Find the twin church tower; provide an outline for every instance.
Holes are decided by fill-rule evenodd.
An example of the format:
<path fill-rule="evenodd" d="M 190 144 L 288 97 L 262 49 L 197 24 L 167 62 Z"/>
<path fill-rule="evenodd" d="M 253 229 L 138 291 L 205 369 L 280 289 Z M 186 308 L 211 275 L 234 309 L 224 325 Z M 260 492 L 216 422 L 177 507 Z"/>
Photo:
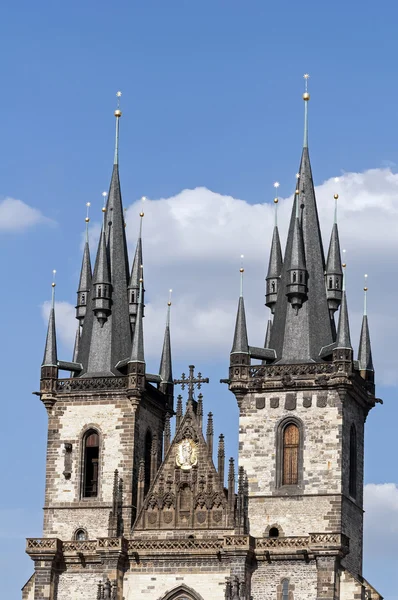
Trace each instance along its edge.
<path fill-rule="evenodd" d="M 121 111 L 116 109 L 116 143 L 113 170 L 93 272 L 86 238 L 75 311 L 78 322 L 73 361 L 61 361 L 57 353 L 54 293 L 41 372 L 40 397 L 49 415 L 43 537 L 27 539 L 27 551 L 34 563 L 34 573 L 22 590 L 22 600 L 339 600 L 382 598 L 362 576 L 364 425 L 369 410 L 375 405 L 374 373 L 367 317 L 365 310 L 357 358 L 352 348 L 337 221 L 333 225 L 328 254 L 325 262 L 308 149 L 308 92 L 304 92 L 305 135 L 285 252 L 282 256 L 277 223 L 274 228 L 266 284 L 266 303 L 274 317 L 268 323 L 264 348 L 249 345 L 243 295 L 240 295 L 227 382 L 239 405 L 239 464 L 226 463 L 223 435 L 214 449 L 212 413 L 203 425 L 203 396 L 194 392 L 206 381 L 190 367 L 188 375 L 177 381 L 172 376 L 169 307 L 158 374 L 146 372 L 143 326 L 144 310 L 144 277 L 141 232 L 130 271 L 119 177 L 118 142 Z M 186 397 L 179 396 L 174 404 L 174 386 L 181 383 Z M 59 378 L 59 370 L 70 372 L 67 378 Z"/>

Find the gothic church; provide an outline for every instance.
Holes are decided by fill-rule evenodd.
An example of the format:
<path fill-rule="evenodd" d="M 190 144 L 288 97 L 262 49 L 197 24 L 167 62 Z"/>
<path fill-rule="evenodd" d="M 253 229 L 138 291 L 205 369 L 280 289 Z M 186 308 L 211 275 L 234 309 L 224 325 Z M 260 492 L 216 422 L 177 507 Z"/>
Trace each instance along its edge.
<path fill-rule="evenodd" d="M 230 458 L 225 469 L 224 437 L 220 436 L 215 460 L 212 415 L 203 423 L 203 397 L 195 392 L 206 380 L 191 367 L 181 380 L 173 380 L 169 316 L 166 325 L 159 373 L 146 372 L 143 329 L 144 285 L 142 242 L 140 233 L 131 270 L 129 266 L 119 177 L 118 142 L 121 111 L 117 108 L 115 159 L 94 268 L 92 272 L 88 236 L 84 249 L 76 306 L 77 329 L 73 361 L 60 360 L 57 353 L 54 294 L 41 370 L 40 398 L 48 414 L 48 432 L 43 536 L 26 541 L 35 572 L 23 588 L 22 600 L 381 600 L 381 596 L 362 576 L 363 516 L 364 426 L 368 412 L 377 403 L 367 314 L 365 310 L 356 358 L 352 345 L 337 222 L 333 225 L 326 262 L 321 236 L 308 149 L 308 91 L 303 95 L 305 111 L 304 143 L 284 255 L 275 221 L 266 284 L 266 304 L 271 310 L 264 347 L 252 347 L 248 341 L 243 294 L 239 298 L 227 383 L 239 406 L 239 465 Z M 174 403 L 174 385 L 182 385 L 185 396 Z M 171 420 L 175 419 L 175 436 L 171 436 Z M 59 371 L 69 371 L 70 377 L 60 378 Z"/>

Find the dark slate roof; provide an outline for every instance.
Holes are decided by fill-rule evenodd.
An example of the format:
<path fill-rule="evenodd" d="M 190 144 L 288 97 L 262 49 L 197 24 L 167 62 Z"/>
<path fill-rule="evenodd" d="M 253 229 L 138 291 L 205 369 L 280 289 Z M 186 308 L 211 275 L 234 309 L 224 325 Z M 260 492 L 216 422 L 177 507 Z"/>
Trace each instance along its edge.
<path fill-rule="evenodd" d="M 322 347 L 327 346 L 333 342 L 332 327 L 328 308 L 324 278 L 325 262 L 312 176 L 308 148 L 303 147 L 298 183 L 299 194 L 295 196 L 286 246 L 285 259 L 282 268 L 280 284 L 281 292 L 278 297 L 275 309 L 270 346 L 276 350 L 278 362 L 305 362 L 320 361 L 319 354 Z M 287 257 L 292 257 L 294 232 L 296 220 L 296 202 L 299 202 L 299 208 L 301 212 L 301 224 L 306 268 L 308 275 L 308 287 L 307 298 L 297 313 L 289 303 L 285 293 L 288 277 L 287 269 L 289 268 Z"/>
<path fill-rule="evenodd" d="M 346 295 L 346 291 L 344 289 L 342 293 L 342 298 L 339 315 L 339 320 L 338 324 L 336 344 L 336 348 L 352 348 L 351 344 L 349 323 L 347 303 Z"/>
<path fill-rule="evenodd" d="M 100 235 L 99 242 L 96 259 L 93 276 L 93 285 L 98 284 L 110 284 L 110 271 L 109 267 L 107 249 L 104 228 L 103 228 Z"/>
<path fill-rule="evenodd" d="M 334 223 L 332 230 L 329 247 L 327 261 L 326 266 L 326 270 L 327 274 L 335 274 L 342 275 L 342 268 L 340 248 L 338 228 L 337 223 Z"/>
<path fill-rule="evenodd" d="M 368 319 L 367 315 L 363 315 L 358 354 L 359 370 L 365 370 L 372 371 L 374 370 L 369 330 Z"/>
<path fill-rule="evenodd" d="M 282 254 L 278 228 L 276 224 L 274 227 L 270 254 L 267 278 L 275 278 L 279 277 L 282 267 Z"/>
<path fill-rule="evenodd" d="M 238 306 L 233 344 L 232 348 L 231 353 L 244 353 L 249 354 L 249 349 L 245 314 L 244 301 L 243 296 L 240 296 Z"/>
<path fill-rule="evenodd" d="M 299 218 L 296 216 L 293 227 L 293 233 L 292 238 L 291 251 L 290 255 L 287 259 L 287 270 L 297 269 L 306 270 L 306 263 L 305 256 L 303 239 L 302 230 Z"/>
<path fill-rule="evenodd" d="M 143 290 L 141 281 L 140 288 L 139 301 L 138 305 L 137 316 L 134 332 L 131 350 L 130 361 L 128 362 L 138 362 L 145 363 L 144 348 L 143 323 L 143 305 L 142 298 Z"/>
<path fill-rule="evenodd" d="M 79 348 L 78 362 L 83 364 L 82 376 L 120 374 L 115 365 L 130 355 L 131 347 L 131 332 L 128 307 L 127 288 L 129 276 L 129 270 L 124 220 L 119 178 L 118 165 L 114 165 L 112 175 L 105 216 L 105 233 L 107 264 L 109 265 L 109 276 L 112 287 L 112 298 L 111 313 L 102 328 L 94 315 L 92 305 L 92 296 L 93 290 L 91 290 L 88 298 L 86 314 L 84 321 Z M 102 256 L 102 248 L 99 247 L 98 253 Z M 96 265 L 100 258 L 97 253 Z M 95 269 L 94 279 L 98 276 Z"/>
<path fill-rule="evenodd" d="M 159 374 L 162 382 L 173 383 L 172 370 L 171 350 L 170 333 L 170 323 L 169 321 L 170 307 L 168 307 L 168 314 L 165 332 L 164 339 L 163 347 L 160 364 Z"/>
<path fill-rule="evenodd" d="M 82 262 L 78 292 L 87 291 L 91 290 L 92 276 L 91 261 L 90 257 L 89 244 L 87 240 L 85 243 Z"/>
<path fill-rule="evenodd" d="M 44 354 L 43 359 L 42 366 L 57 366 L 57 346 L 56 339 L 55 316 L 55 311 L 53 306 L 50 311 L 49 317 L 47 334 Z"/>

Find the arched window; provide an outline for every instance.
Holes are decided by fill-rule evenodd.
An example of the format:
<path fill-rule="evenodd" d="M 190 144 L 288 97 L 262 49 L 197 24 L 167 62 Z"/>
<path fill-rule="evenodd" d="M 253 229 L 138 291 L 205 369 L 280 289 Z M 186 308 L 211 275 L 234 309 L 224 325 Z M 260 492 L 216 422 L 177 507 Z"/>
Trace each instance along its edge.
<path fill-rule="evenodd" d="M 149 489 L 151 481 L 151 458 L 152 438 L 152 434 L 150 430 L 148 430 L 145 437 L 145 449 L 144 454 L 145 468 L 144 491 L 144 495 L 146 495 Z"/>
<path fill-rule="evenodd" d="M 284 579 L 282 582 L 282 600 L 289 600 L 289 581 L 288 579 Z"/>
<path fill-rule="evenodd" d="M 87 540 L 87 533 L 84 529 L 80 528 L 81 529 L 77 529 L 74 536 L 76 541 L 83 541 Z"/>
<path fill-rule="evenodd" d="M 102 289 L 101 286 L 98 286 L 98 290 L 96 291 L 98 291 L 97 296 L 99 298 L 101 298 L 102 293 Z"/>
<path fill-rule="evenodd" d="M 83 497 L 96 497 L 98 494 L 98 486 L 99 448 L 99 438 L 98 433 L 94 430 L 89 430 L 85 435 L 83 439 L 83 450 L 84 454 L 83 469 Z"/>
<path fill-rule="evenodd" d="M 163 596 L 162 600 L 203 600 L 203 598 L 192 589 L 188 587 L 184 584 L 173 590 L 169 591 L 165 596 Z"/>
<path fill-rule="evenodd" d="M 349 461 L 349 494 L 352 498 L 356 498 L 357 492 L 357 440 L 356 429 L 353 423 L 350 430 L 350 438 Z"/>
<path fill-rule="evenodd" d="M 299 456 L 300 434 L 298 426 L 292 422 L 285 425 L 282 433 L 283 437 L 283 448 L 282 471 L 282 485 L 298 485 Z"/>
<path fill-rule="evenodd" d="M 272 287 L 272 291 L 274 294 L 275 290 L 275 282 L 272 282 L 271 287 Z"/>
<path fill-rule="evenodd" d="M 329 289 L 332 289 L 333 287 L 333 280 L 331 276 L 329 279 Z"/>
<path fill-rule="evenodd" d="M 279 531 L 277 527 L 271 527 L 269 531 L 269 537 L 275 538 L 279 537 Z"/>

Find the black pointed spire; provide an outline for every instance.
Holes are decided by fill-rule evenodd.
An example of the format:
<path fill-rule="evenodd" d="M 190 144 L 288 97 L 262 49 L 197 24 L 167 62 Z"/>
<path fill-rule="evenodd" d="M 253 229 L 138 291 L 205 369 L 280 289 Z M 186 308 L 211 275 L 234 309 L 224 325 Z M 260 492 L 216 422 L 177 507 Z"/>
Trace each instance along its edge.
<path fill-rule="evenodd" d="M 57 367 L 57 346 L 56 337 L 55 314 L 55 283 L 53 280 L 52 287 L 52 300 L 48 323 L 48 326 L 46 340 L 44 354 L 42 363 L 42 367 Z M 55 270 L 53 273 L 55 274 Z"/>
<path fill-rule="evenodd" d="M 363 378 L 373 380 L 374 374 L 374 370 L 370 338 L 367 310 L 367 287 L 365 284 L 364 291 L 364 308 L 358 354 L 359 369 Z"/>
<path fill-rule="evenodd" d="M 267 323 L 266 335 L 265 336 L 264 348 L 269 349 L 270 347 L 270 343 L 272 327 L 272 321 L 270 318 Z"/>
<path fill-rule="evenodd" d="M 343 276 L 341 258 L 339 237 L 337 221 L 337 204 L 338 194 L 334 194 L 334 198 L 336 203 L 335 210 L 335 217 L 331 235 L 327 259 L 325 275 L 325 281 L 327 293 L 327 298 L 329 309 L 332 314 L 339 308 L 342 296 L 342 278 Z"/>
<path fill-rule="evenodd" d="M 86 223 L 86 238 L 84 248 L 78 289 L 77 294 L 76 317 L 82 326 L 86 313 L 88 297 L 92 284 L 92 272 L 90 255 L 88 233 L 89 213 L 90 202 L 87 202 L 87 213 L 85 221 Z"/>
<path fill-rule="evenodd" d="M 280 282 L 281 289 L 287 290 L 295 271 L 291 271 L 292 257 L 296 254 L 297 259 L 305 259 L 306 282 L 306 287 L 304 301 L 298 311 L 292 309 L 285 293 L 279 294 L 275 308 L 270 344 L 277 354 L 277 362 L 316 362 L 321 360 L 319 354 L 322 348 L 333 344 L 333 334 L 327 301 L 324 276 L 325 270 L 325 262 L 308 149 L 308 108 L 309 94 L 307 89 L 303 96 L 305 107 L 304 141 L 300 167 L 297 177 L 296 191 L 282 268 Z M 299 228 L 297 224 L 297 212 L 299 216 Z M 303 248 L 303 257 L 299 255 Z"/>
<path fill-rule="evenodd" d="M 277 196 L 274 200 L 275 208 L 275 222 L 272 239 L 268 270 L 266 278 L 266 304 L 270 309 L 273 314 L 277 299 L 277 295 L 279 290 L 280 276 L 282 268 L 282 254 L 279 234 L 277 222 L 277 211 L 278 199 Z M 276 188 L 280 186 L 277 181 L 274 185 Z"/>
<path fill-rule="evenodd" d="M 131 273 L 128 287 L 129 309 L 129 314 L 132 331 L 133 333 L 136 320 L 138 307 L 138 300 L 141 278 L 143 281 L 143 265 L 142 242 L 142 225 L 144 214 L 143 210 L 140 213 L 140 224 L 139 233 Z M 144 288 L 143 293 L 144 295 Z M 143 302 L 144 304 L 144 297 Z"/>
<path fill-rule="evenodd" d="M 241 276 L 241 284 L 240 295 L 238 305 L 235 330 L 232 349 L 230 354 L 249 354 L 249 349 L 246 322 L 244 302 L 243 295 L 243 276 L 244 270 L 242 266 L 240 270 Z"/>

